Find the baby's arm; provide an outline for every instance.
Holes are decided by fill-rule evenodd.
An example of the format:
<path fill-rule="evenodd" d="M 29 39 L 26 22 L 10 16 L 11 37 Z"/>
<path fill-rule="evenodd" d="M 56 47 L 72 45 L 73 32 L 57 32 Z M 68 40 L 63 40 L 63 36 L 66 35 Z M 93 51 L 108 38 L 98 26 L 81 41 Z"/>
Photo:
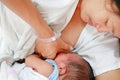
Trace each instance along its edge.
<path fill-rule="evenodd" d="M 53 68 L 51 64 L 43 60 L 39 57 L 37 56 L 39 55 L 34 54 L 29 56 L 28 56 L 25 61 L 25 62 L 27 65 L 28 66 L 32 68 L 39 73 L 47 77 L 49 77 L 49 75 L 53 72 Z"/>

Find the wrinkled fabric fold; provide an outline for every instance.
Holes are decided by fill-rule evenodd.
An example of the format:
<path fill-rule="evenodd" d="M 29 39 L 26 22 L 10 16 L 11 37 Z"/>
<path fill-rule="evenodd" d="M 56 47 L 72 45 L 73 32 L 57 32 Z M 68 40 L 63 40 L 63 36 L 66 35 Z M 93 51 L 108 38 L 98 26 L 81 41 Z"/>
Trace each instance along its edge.
<path fill-rule="evenodd" d="M 33 53 L 34 52 L 35 42 L 36 38 L 37 38 L 36 34 L 35 34 L 33 29 L 25 22 L 19 17 L 6 7 L 0 2 L 0 79 L 5 80 L 19 80 L 18 77 L 17 77 L 15 72 L 11 67 L 14 61 L 25 58 L 28 55 Z"/>

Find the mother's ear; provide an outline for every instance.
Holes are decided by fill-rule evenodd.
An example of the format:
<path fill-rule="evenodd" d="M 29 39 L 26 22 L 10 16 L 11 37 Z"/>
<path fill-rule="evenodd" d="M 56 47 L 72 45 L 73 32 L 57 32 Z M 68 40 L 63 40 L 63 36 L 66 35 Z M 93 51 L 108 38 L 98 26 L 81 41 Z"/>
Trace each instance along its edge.
<path fill-rule="evenodd" d="M 60 76 L 64 75 L 66 73 L 67 69 L 67 67 L 65 63 L 60 63 L 58 67 L 59 67 L 59 72 Z"/>

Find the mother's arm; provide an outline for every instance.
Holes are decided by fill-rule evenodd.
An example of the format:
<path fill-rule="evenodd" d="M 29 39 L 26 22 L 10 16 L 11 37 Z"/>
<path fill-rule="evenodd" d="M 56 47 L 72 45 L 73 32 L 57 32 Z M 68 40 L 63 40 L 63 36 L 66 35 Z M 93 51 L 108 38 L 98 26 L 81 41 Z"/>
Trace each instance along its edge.
<path fill-rule="evenodd" d="M 42 18 L 40 14 L 36 8 L 35 7 L 31 0 L 0 0 L 3 4 L 4 4 L 10 9 L 14 12 L 24 20 L 34 29 L 38 36 L 38 37 L 43 39 L 50 38 L 53 36 L 54 36 L 54 32 L 51 29 Z M 56 40 L 48 43 L 48 42 L 46 43 L 39 40 L 36 41 L 37 46 L 36 47 L 36 51 L 40 54 L 41 52 L 42 56 L 43 56 L 47 58 L 53 58 L 55 57 L 57 52 L 62 49 L 64 50 L 68 50 L 71 48 L 65 43 L 60 38 Z"/>

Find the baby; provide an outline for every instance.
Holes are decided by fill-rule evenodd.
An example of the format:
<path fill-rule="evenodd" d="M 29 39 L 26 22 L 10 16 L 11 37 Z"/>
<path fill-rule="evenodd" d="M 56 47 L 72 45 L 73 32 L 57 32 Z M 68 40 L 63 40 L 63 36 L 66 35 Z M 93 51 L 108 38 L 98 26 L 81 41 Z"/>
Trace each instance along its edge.
<path fill-rule="evenodd" d="M 62 53 L 58 54 L 56 58 L 55 59 L 55 60 L 48 59 L 44 60 L 39 57 L 38 55 L 34 54 L 33 54 L 29 56 L 25 59 L 24 67 L 21 68 L 21 71 L 19 67 L 19 72 L 18 69 L 16 71 L 18 72 L 19 76 L 20 80 L 31 80 L 35 79 L 36 80 L 42 80 L 40 79 L 48 80 L 46 79 L 51 80 L 90 80 L 90 72 L 87 62 L 81 57 L 75 53 Z M 14 69 L 16 69 L 15 66 L 16 66 L 14 63 Z M 24 64 L 17 64 L 19 66 Z M 30 75 L 29 76 L 29 77 L 26 76 Z"/>

